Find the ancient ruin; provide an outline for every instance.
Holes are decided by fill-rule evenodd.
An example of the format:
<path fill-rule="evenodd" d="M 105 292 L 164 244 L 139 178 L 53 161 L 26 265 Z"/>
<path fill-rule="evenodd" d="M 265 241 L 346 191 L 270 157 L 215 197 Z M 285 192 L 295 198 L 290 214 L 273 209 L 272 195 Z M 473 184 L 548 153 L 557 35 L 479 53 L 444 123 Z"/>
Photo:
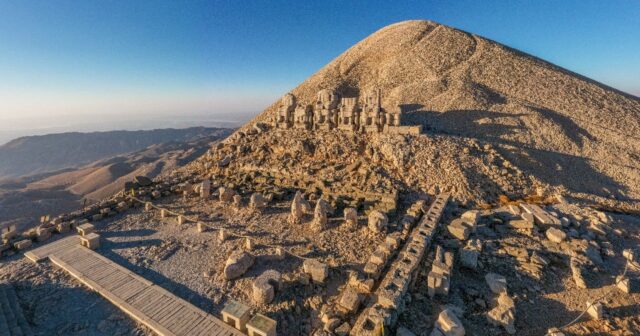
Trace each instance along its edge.
<path fill-rule="evenodd" d="M 377 133 L 410 134 L 416 135 L 421 133 L 422 126 L 410 126 L 402 125 L 402 113 L 399 106 L 389 111 L 382 107 L 381 101 L 382 95 L 380 90 L 372 90 L 365 93 L 361 101 L 356 97 L 341 97 L 339 93 L 328 89 L 323 89 L 317 93 L 316 100 L 311 104 L 299 103 L 293 94 L 289 93 L 282 97 L 276 114 L 273 119 L 273 126 L 282 129 L 288 129 L 292 128 L 308 130 L 331 130 L 335 129 L 352 132 Z"/>

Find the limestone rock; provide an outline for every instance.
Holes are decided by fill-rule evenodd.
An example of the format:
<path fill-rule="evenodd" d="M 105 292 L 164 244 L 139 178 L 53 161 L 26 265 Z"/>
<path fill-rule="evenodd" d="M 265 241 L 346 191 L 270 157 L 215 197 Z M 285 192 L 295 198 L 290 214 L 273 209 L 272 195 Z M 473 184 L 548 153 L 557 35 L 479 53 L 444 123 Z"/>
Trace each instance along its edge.
<path fill-rule="evenodd" d="M 471 233 L 471 228 L 467 223 L 460 219 L 455 219 L 447 226 L 447 230 L 451 235 L 459 240 L 463 240 L 463 241 L 468 239 Z"/>
<path fill-rule="evenodd" d="M 356 228 L 358 220 L 357 211 L 355 208 L 345 208 L 344 211 L 344 219 L 348 226 L 352 228 Z"/>
<path fill-rule="evenodd" d="M 254 263 L 254 256 L 244 251 L 234 251 L 227 260 L 225 265 L 224 272 L 225 277 L 228 281 L 239 277 L 245 273 Z"/>
<path fill-rule="evenodd" d="M 501 275 L 494 273 L 487 273 L 485 276 L 485 280 L 488 285 L 493 293 L 498 294 L 505 292 L 507 292 L 507 282 L 505 277 Z"/>
<path fill-rule="evenodd" d="M 320 283 L 324 283 L 325 280 L 328 276 L 328 266 L 325 264 L 318 261 L 314 259 L 306 259 L 303 263 L 303 268 L 304 272 L 310 275 L 314 282 Z"/>
<path fill-rule="evenodd" d="M 303 211 L 302 200 L 302 196 L 301 192 L 297 191 L 292 201 L 291 206 L 291 210 L 290 214 L 289 219 L 291 223 L 300 223 L 303 217 L 304 212 Z"/>
<path fill-rule="evenodd" d="M 220 187 L 218 193 L 219 191 L 219 199 L 221 202 L 230 203 L 233 201 L 234 196 L 236 196 L 236 192 L 232 189 L 224 187 Z"/>
<path fill-rule="evenodd" d="M 439 315 L 434 325 L 434 329 L 431 334 L 431 336 L 465 336 L 465 331 L 464 327 L 456 315 L 449 309 L 444 309 Z"/>
<path fill-rule="evenodd" d="M 386 227 L 388 224 L 388 220 L 387 216 L 383 213 L 377 210 L 372 210 L 374 211 L 371 211 L 368 217 L 368 227 L 371 231 L 375 233 L 379 233 L 383 231 Z"/>
<path fill-rule="evenodd" d="M 548 229 L 547 228 L 546 234 L 545 232 L 547 238 L 551 241 L 556 243 L 560 243 L 566 239 L 566 234 L 562 230 L 552 227 Z"/>
<path fill-rule="evenodd" d="M 514 300 L 510 298 L 506 292 L 501 292 L 498 298 L 498 302 L 497 306 L 488 312 L 487 315 L 489 322 L 495 325 L 501 326 L 510 334 L 515 334 L 516 330 L 514 325 L 515 321 L 515 305 Z"/>

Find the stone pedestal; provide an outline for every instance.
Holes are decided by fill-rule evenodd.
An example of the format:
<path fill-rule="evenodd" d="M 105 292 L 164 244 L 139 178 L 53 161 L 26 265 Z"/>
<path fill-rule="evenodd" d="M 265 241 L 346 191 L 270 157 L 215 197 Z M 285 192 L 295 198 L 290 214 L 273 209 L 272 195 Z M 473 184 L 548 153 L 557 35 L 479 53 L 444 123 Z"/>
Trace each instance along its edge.
<path fill-rule="evenodd" d="M 276 321 L 265 316 L 261 314 L 256 314 L 247 324 L 248 336 L 276 336 Z"/>
<path fill-rule="evenodd" d="M 236 301 L 231 301 L 227 303 L 222 311 L 222 317 L 224 322 L 243 332 L 246 332 L 246 325 L 249 320 L 250 316 L 250 308 L 243 304 Z"/>
<path fill-rule="evenodd" d="M 82 236 L 85 236 L 95 231 L 95 227 L 91 224 L 87 223 L 79 226 L 77 228 L 78 233 Z"/>
<path fill-rule="evenodd" d="M 88 248 L 92 250 L 99 248 L 100 244 L 100 237 L 98 234 L 94 233 L 90 233 L 81 237 L 81 245 Z"/>

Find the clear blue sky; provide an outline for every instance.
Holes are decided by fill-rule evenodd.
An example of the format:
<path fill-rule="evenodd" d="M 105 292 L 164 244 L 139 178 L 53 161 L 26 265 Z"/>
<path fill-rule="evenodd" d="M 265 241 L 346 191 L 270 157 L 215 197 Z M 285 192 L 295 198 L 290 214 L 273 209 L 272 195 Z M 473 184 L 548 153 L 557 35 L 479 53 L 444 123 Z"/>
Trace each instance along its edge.
<path fill-rule="evenodd" d="M 153 114 L 170 115 L 206 113 L 256 113 L 358 41 L 385 25 L 408 19 L 428 19 L 481 35 L 529 53 L 624 91 L 640 96 L 640 2 L 636 1 L 374 1 L 248 1 L 64 1 L 0 0 L 0 123 L 6 126 L 25 118 L 43 120 L 111 115 L 120 118 Z"/>

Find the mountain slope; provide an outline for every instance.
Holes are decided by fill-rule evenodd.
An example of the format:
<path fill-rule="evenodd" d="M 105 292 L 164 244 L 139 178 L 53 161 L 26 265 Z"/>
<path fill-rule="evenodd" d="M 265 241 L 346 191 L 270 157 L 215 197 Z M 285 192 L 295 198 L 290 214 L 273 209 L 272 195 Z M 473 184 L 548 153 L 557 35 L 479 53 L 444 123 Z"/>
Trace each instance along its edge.
<path fill-rule="evenodd" d="M 374 88 L 381 89 L 383 107 L 389 110 L 400 108 L 403 112 L 404 124 L 422 124 L 428 137 L 419 137 L 411 141 L 406 155 L 412 158 L 410 172 L 395 176 L 405 183 L 418 181 L 425 189 L 433 185 L 446 189 L 454 188 L 453 193 L 463 199 L 493 202 L 498 194 L 526 194 L 538 190 L 557 191 L 577 197 L 607 199 L 613 202 L 623 201 L 637 206 L 640 194 L 640 99 L 492 41 L 475 35 L 428 21 L 405 21 L 383 28 L 346 51 L 291 91 L 300 103 L 311 104 L 321 89 L 335 90 L 343 96 L 356 96 Z M 299 140 L 330 142 L 342 136 L 338 130 L 300 134 Z M 276 102 L 241 130 L 246 131 L 257 122 L 271 122 L 280 102 Z M 394 140 L 381 140 L 360 135 L 369 144 L 379 146 Z M 512 179 L 502 165 L 517 168 Z M 453 173 L 436 173 L 433 169 L 449 170 Z M 280 153 L 269 158 L 277 163 Z M 509 192 L 507 185 L 514 187 L 518 192 Z M 449 152 L 439 151 L 437 147 L 449 148 Z M 281 141 L 264 139 L 265 143 Z M 457 155 L 470 150 L 469 154 Z"/>

